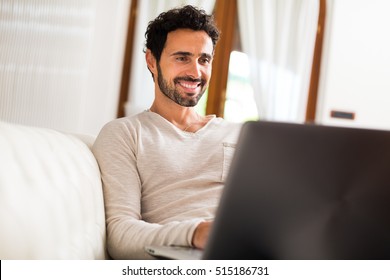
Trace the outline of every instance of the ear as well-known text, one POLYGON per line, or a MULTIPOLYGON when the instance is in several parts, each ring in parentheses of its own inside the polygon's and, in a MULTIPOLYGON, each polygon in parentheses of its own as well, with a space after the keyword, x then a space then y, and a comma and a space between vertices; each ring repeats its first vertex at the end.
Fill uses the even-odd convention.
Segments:
POLYGON ((156 74, 157 76, 157 67, 156 60, 154 56, 150 50, 151 49, 147 49, 145 54, 145 58, 146 60, 147 66, 149 70, 155 78, 156 74))

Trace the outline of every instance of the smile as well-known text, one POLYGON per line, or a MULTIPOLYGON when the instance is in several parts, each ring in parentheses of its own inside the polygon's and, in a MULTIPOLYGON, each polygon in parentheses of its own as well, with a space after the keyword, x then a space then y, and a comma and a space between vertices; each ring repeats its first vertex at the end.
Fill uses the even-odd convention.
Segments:
POLYGON ((192 89, 196 89, 200 84, 201 83, 196 83, 182 82, 178 82, 178 84, 185 88, 192 89))

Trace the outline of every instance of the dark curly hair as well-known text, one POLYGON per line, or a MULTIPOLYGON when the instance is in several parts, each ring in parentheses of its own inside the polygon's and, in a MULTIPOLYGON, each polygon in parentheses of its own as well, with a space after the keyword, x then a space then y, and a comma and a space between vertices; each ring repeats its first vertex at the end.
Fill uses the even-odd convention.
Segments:
POLYGON ((214 22, 213 16, 207 14, 204 10, 196 8, 190 5, 187 5, 180 8, 175 8, 161 14, 154 20, 149 22, 145 35, 146 41, 145 45, 147 49, 150 49, 157 62, 159 62, 164 47, 166 42, 168 33, 180 29, 191 29, 195 31, 203 30, 209 35, 212 40, 214 49, 219 38, 220 32, 214 22))

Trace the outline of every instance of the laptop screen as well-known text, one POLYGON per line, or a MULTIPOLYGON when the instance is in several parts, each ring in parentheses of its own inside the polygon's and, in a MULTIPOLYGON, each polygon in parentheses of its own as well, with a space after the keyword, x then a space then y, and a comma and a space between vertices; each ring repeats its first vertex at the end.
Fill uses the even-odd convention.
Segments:
POLYGON ((248 122, 243 126, 229 174, 210 238, 203 259, 390 259, 390 156, 390 131, 267 122, 248 122))

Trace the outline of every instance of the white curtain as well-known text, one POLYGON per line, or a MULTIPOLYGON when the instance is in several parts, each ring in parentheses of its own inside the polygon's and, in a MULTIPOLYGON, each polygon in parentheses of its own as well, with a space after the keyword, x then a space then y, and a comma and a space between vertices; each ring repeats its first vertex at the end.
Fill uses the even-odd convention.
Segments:
POLYGON ((97 134, 104 123, 116 117, 117 108, 129 11, 131 0, 0 0, 0 120, 29 125, 46 127, 78 133, 97 134))
POLYGON ((238 0, 239 22, 243 51, 248 54, 251 65, 251 80, 254 90, 260 120, 298 122, 303 122, 305 118, 306 106, 317 27, 319 11, 319 0, 238 0))
POLYGON ((214 8, 215 0, 143 0, 138 2, 138 10, 134 42, 129 91, 128 96, 128 102, 126 105, 126 115, 132 115, 140 112, 150 107, 154 98, 154 84, 151 75, 146 66, 145 57, 143 54, 145 39, 144 35, 147 28, 148 23, 156 17, 162 12, 166 11, 172 8, 179 7, 188 4, 204 9, 207 13, 211 14, 214 8))

